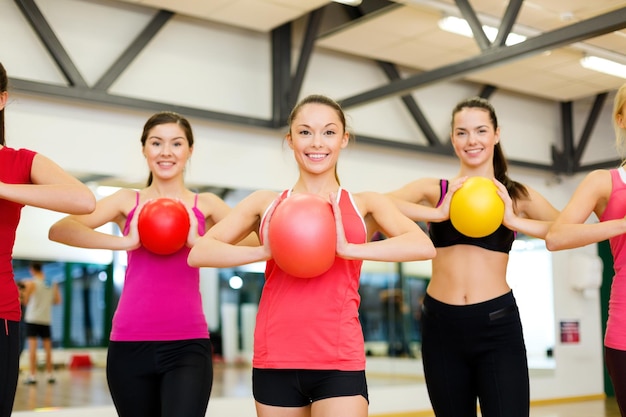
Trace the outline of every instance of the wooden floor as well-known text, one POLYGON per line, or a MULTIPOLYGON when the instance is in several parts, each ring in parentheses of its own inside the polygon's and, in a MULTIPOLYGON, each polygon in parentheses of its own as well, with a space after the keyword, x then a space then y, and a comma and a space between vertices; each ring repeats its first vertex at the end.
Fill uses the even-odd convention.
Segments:
MULTIPOLYGON (((61 368, 56 371, 57 380, 55 384, 48 384, 41 373, 39 382, 34 385, 27 385, 23 383, 26 374, 21 374, 14 407, 15 416, 31 414, 22 412, 68 410, 73 408, 106 406, 111 408, 107 415, 115 415, 106 382, 105 371, 101 366, 92 368, 74 369, 61 368)), ((621 417, 614 399, 603 400, 581 401, 531 407, 531 417, 621 417)), ((215 367, 214 384, 211 398, 230 397, 251 398, 251 374, 249 366, 236 366, 217 363, 215 367)), ((379 376, 368 376, 368 384, 372 386, 384 384, 401 384, 402 380, 393 380, 379 376)), ((397 417, 414 417, 410 414, 403 413, 397 417)), ((415 416, 428 417, 425 413, 415 413, 415 416)), ((384 417, 395 417, 392 413, 384 417)))

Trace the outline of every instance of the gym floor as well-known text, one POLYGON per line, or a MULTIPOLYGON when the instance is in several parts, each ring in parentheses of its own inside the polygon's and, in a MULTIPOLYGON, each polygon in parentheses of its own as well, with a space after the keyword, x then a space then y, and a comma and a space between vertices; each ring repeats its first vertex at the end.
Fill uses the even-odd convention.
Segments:
MULTIPOLYGON (((25 372, 21 373, 14 406, 14 416, 28 417, 35 412, 48 411, 50 415, 70 415, 69 411, 74 408, 83 409, 91 407, 96 411, 93 415, 114 417, 115 413, 107 386, 104 368, 99 365, 89 368, 70 369, 66 367, 60 367, 55 371, 56 383, 48 384, 40 372, 40 381, 33 385, 24 385, 25 372)), ((535 405, 531 406, 531 417, 619 417, 620 413, 613 398, 549 404, 535 405)), ((253 407, 251 392, 251 371, 249 365, 227 365, 217 362, 214 369, 214 383, 211 399, 230 397, 240 398, 253 407)), ((377 375, 368 375, 368 384, 372 386, 406 384, 417 382, 403 377, 377 375)), ((383 417, 431 417, 435 415, 427 412, 418 412, 414 413, 386 414, 383 417)))

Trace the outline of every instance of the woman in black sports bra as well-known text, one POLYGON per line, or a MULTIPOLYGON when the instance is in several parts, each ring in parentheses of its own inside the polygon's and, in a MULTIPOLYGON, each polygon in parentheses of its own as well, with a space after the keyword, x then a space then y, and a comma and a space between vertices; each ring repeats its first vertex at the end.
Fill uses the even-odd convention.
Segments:
POLYGON ((499 143, 500 133, 494 108, 487 100, 477 97, 462 101, 453 109, 451 141, 460 162, 460 169, 456 177, 450 181, 433 178, 418 179, 390 193, 404 214, 416 221, 429 221, 429 233, 438 252, 432 263, 432 275, 423 304, 422 327, 422 354, 427 388, 436 417, 476 417, 478 399, 482 417, 529 417, 529 381, 526 354, 519 315, 514 296, 506 281, 506 272, 510 248, 517 232, 543 239, 559 212, 543 197, 533 189, 510 179, 507 174, 507 163, 499 143), (505 204, 504 222, 493 234, 478 239, 465 236, 454 228, 449 219, 450 200, 453 193, 461 187, 465 179, 474 175, 493 179, 505 204))

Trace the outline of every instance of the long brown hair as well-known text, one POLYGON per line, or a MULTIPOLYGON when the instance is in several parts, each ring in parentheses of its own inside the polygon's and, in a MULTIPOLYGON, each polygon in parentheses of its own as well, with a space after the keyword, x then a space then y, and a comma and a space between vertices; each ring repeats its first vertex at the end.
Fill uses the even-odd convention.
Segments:
MULTIPOLYGON (((495 178, 505 186, 512 199, 516 200, 529 197, 528 191, 524 185, 511 179, 508 175, 508 164, 504 154, 500 143, 499 142, 494 146, 493 165, 495 178)), ((498 127, 497 117, 494 108, 488 100, 480 97, 471 97, 460 102, 455 106, 452 112, 452 129, 454 122, 454 118, 456 114, 465 108, 477 108, 488 112, 494 131, 496 131, 498 127)))
MULTIPOLYGON (((144 147, 151 129, 156 126, 164 124, 175 123, 183 129, 190 148, 192 148, 194 143, 193 131, 188 120, 175 112, 163 111, 153 115, 148 119, 144 125, 141 140, 142 147, 144 147)), ((153 173, 150 172, 147 182, 147 186, 151 186, 153 179, 153 173)))

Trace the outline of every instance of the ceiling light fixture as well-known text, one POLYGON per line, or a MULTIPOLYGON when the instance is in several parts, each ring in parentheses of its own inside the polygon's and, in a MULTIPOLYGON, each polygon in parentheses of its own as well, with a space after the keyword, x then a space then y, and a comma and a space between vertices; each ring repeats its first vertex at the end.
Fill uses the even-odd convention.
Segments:
MULTIPOLYGON (((465 19, 453 16, 447 16, 438 21, 439 28, 445 31, 471 38, 475 37, 474 36, 469 24, 465 19)), ((506 45, 512 45, 526 41, 526 36, 520 35, 512 32, 507 36, 506 45)), ((483 24, 482 28, 488 39, 492 42, 494 41, 498 33, 498 29, 494 27, 483 24)))
POLYGON ((334 2, 347 5, 353 6, 357 6, 361 4, 362 2, 362 0, 333 0, 334 2))
POLYGON ((610 60, 594 56, 584 56, 580 61, 581 66, 585 68, 606 74, 622 78, 626 78, 626 65, 610 60))

